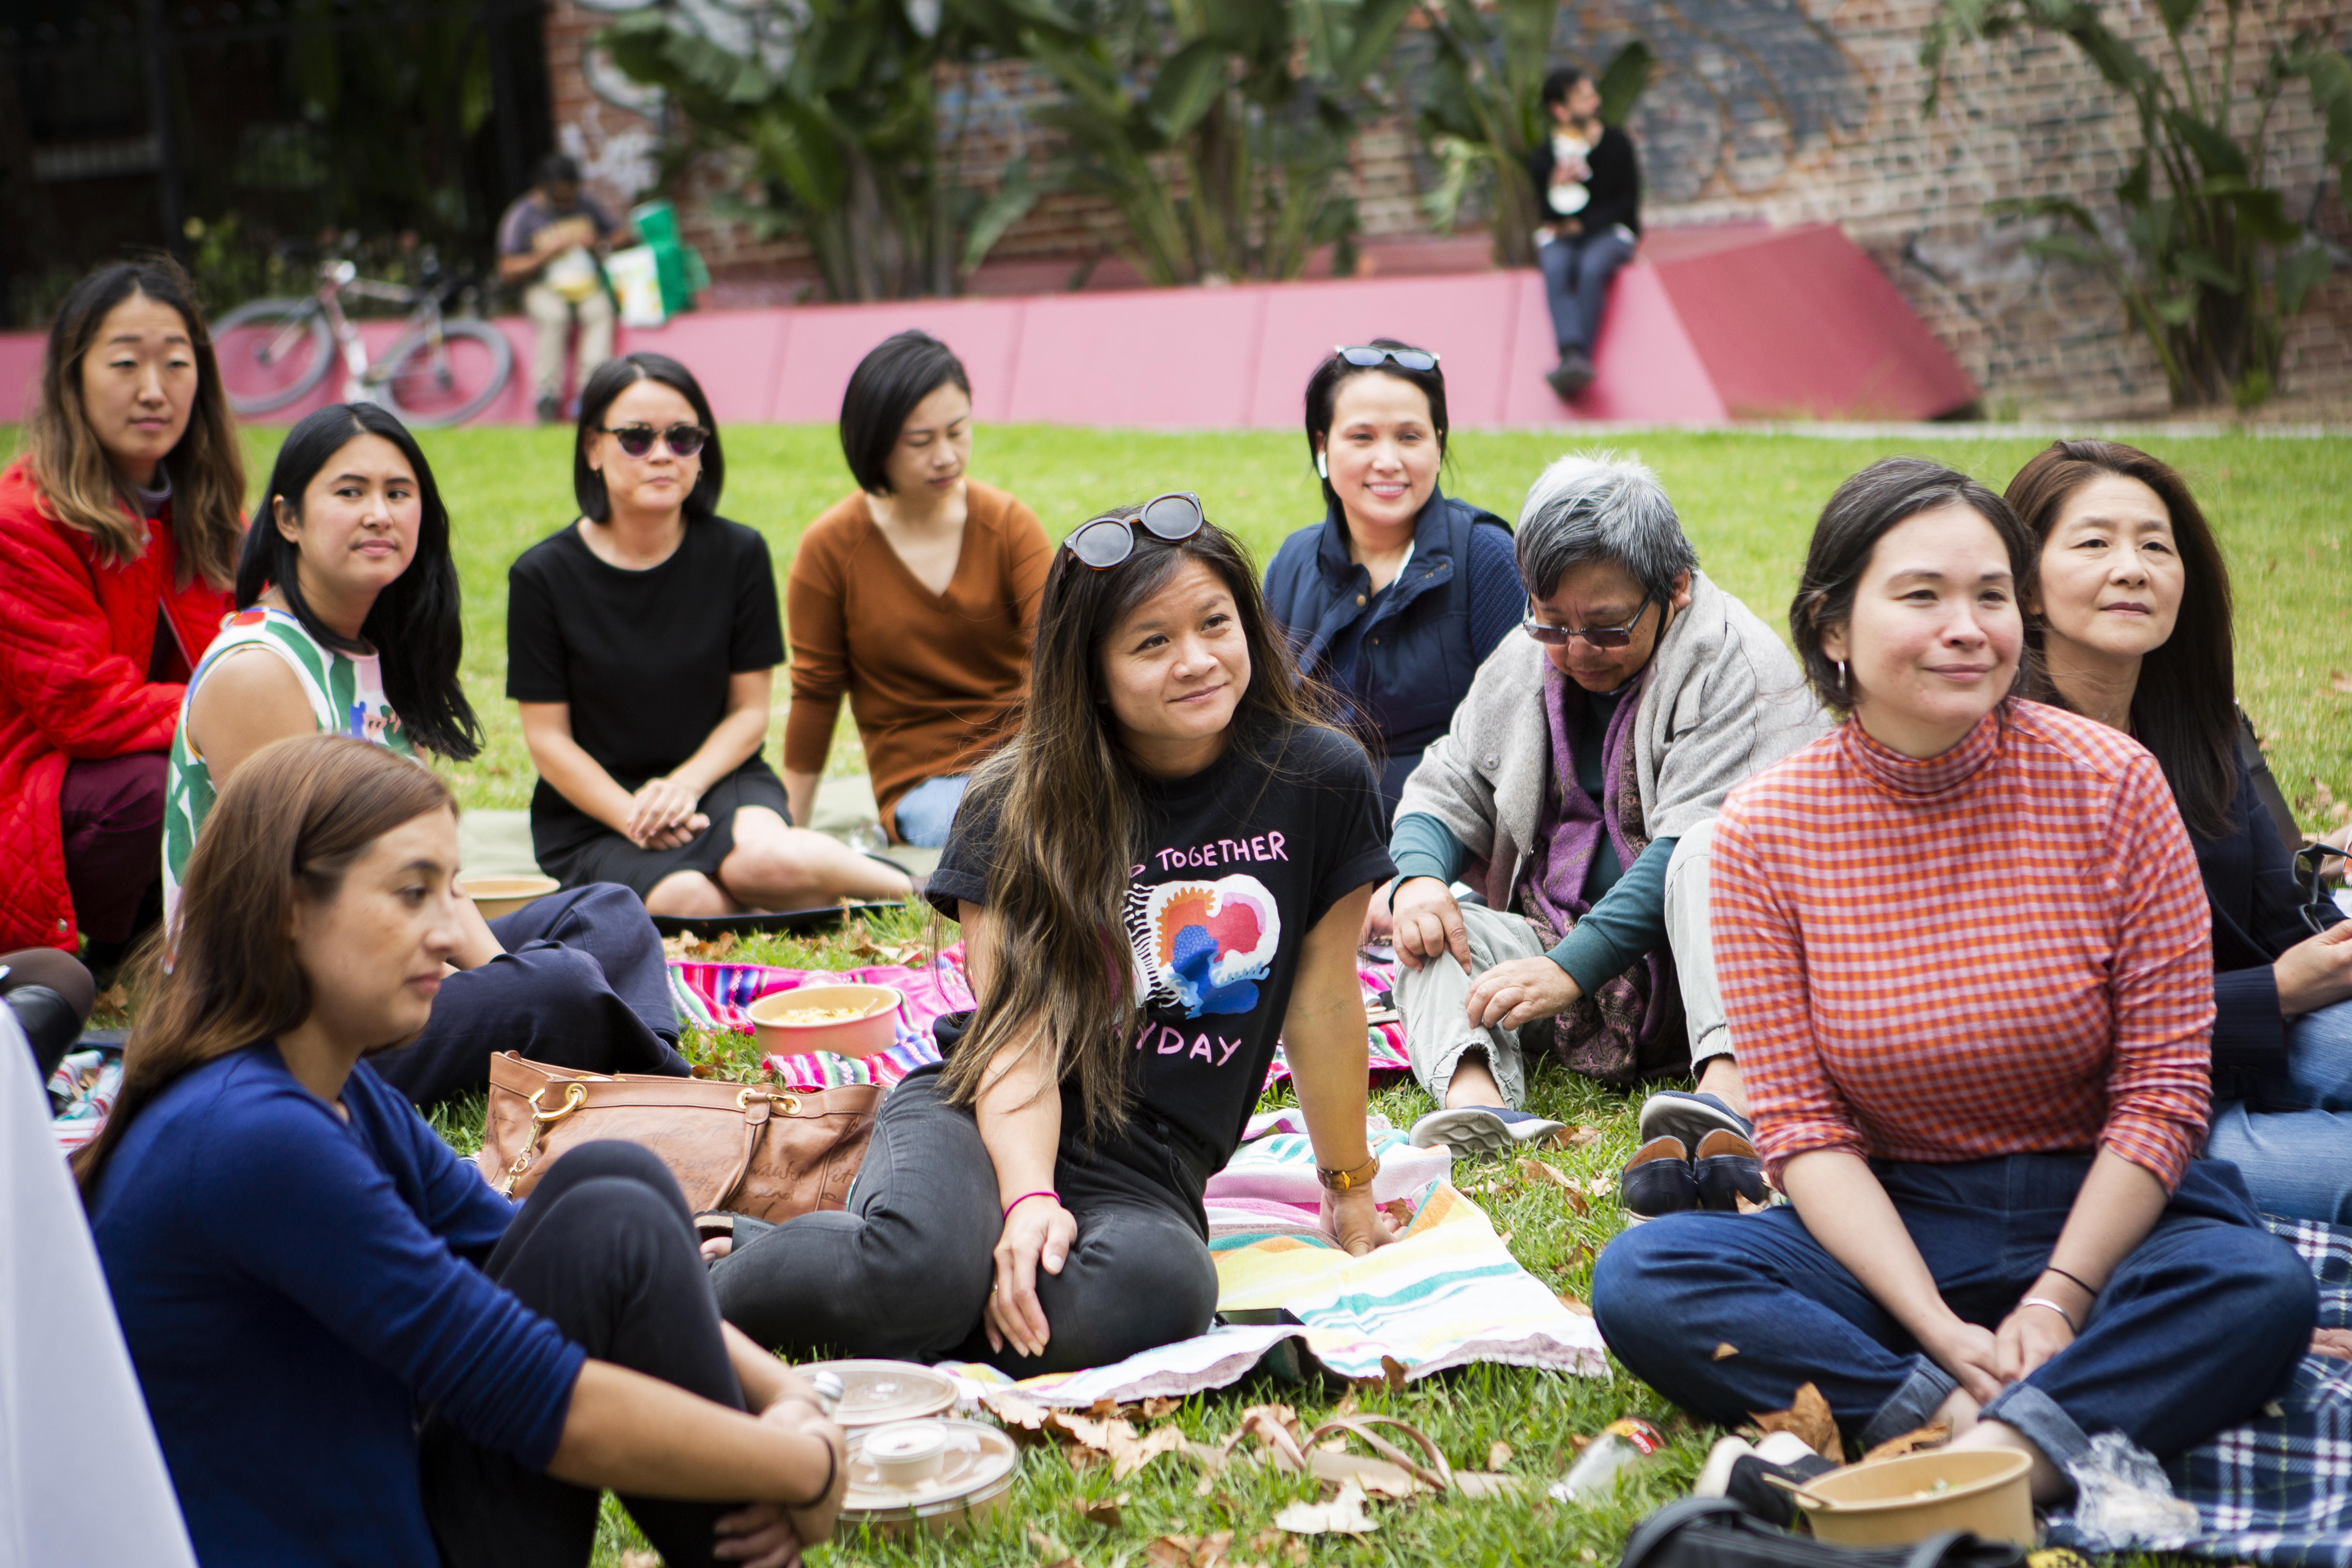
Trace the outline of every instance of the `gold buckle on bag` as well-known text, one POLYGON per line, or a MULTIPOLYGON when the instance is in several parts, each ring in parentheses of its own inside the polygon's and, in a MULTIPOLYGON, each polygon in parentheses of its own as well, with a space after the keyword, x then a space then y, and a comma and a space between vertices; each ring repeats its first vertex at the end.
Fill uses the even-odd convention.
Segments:
POLYGON ((566 1081, 564 1104, 551 1110, 541 1108, 541 1099, 553 1085, 544 1085, 530 1096, 528 1102, 532 1114, 532 1123, 529 1139, 508 1170, 499 1188, 500 1195, 510 1198, 520 1175, 525 1172, 548 1127, 577 1110, 583 1105, 587 1090, 583 1082, 574 1079, 566 1081))

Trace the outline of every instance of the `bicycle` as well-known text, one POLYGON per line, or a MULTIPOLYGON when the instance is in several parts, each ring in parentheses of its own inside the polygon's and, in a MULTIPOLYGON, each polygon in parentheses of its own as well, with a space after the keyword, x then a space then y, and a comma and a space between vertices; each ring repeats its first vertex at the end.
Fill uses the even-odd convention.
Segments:
POLYGON ((445 317, 444 307, 467 282, 463 277, 445 274, 428 252, 420 288, 360 279, 352 261, 331 258, 320 263, 318 290, 310 300, 272 298, 251 300, 228 312, 212 328, 215 353, 228 403, 241 416, 266 414, 292 405, 318 386, 339 354, 345 366, 344 400, 382 404, 414 426, 447 426, 464 423, 491 405, 506 390, 513 373, 513 351, 502 332, 482 320, 445 317), (404 327, 382 354, 370 357, 358 326, 341 308, 346 294, 409 306, 404 327))

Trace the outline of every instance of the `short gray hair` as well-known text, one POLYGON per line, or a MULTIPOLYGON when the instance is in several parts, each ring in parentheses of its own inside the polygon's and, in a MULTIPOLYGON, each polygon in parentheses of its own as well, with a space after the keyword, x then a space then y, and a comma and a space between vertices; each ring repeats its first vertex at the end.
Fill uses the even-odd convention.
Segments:
POLYGON ((1592 562, 1608 562, 1628 572, 1651 597, 1671 598, 1680 574, 1696 569, 1698 559, 1656 474, 1642 462, 1603 451, 1563 456, 1548 467, 1528 491, 1516 531, 1516 560, 1523 584, 1533 599, 1549 599, 1566 571, 1592 562))

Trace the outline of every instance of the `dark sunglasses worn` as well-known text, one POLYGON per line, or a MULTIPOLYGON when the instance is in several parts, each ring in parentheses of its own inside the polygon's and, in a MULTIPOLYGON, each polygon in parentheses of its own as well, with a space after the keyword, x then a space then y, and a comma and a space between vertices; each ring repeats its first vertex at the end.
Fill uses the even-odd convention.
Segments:
POLYGON ((1360 368, 1376 368, 1391 360, 1402 369, 1419 372, 1434 370, 1441 357, 1433 352, 1407 349, 1391 349, 1371 346, 1334 346, 1333 353, 1349 365, 1360 368))
POLYGON ((1540 622, 1531 611, 1522 621, 1522 628, 1532 640, 1547 646, 1562 646, 1579 637, 1595 648, 1621 648, 1629 645, 1639 624, 1655 599, 1648 596, 1628 623, 1617 627, 1569 628, 1540 622))
POLYGON ((648 455, 656 440, 662 440, 673 454, 683 458, 696 456, 710 436, 710 432, 698 426, 681 423, 658 432, 649 426, 641 424, 616 427, 597 426, 599 432, 613 436, 625 454, 633 458, 642 458, 648 455))
POLYGON ((2345 874, 2345 850, 2323 843, 2306 846, 2296 852, 2294 860, 2305 884, 2305 900, 2299 911, 2307 929, 2315 935, 2338 922, 2341 909, 2326 885, 2329 877, 2345 874))
POLYGON ((1066 540, 1066 546, 1083 564, 1098 571, 1117 566, 1129 557, 1135 546, 1135 528, 1140 527, 1160 540, 1172 544, 1195 536, 1204 525, 1204 514, 1198 496, 1191 492, 1172 492, 1154 498, 1134 517, 1099 517, 1083 524, 1066 540))

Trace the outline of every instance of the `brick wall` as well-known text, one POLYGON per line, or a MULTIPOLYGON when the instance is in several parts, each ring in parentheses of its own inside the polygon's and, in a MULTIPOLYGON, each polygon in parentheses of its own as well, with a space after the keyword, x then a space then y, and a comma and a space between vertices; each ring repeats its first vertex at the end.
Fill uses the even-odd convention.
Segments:
MULTIPOLYGON (((2108 217, 2137 132, 2128 109, 2066 41, 2036 36, 1958 49, 1937 115, 1925 119, 1916 46, 1937 0, 1572 0, 1561 8, 1561 54, 1605 60, 1625 38, 1643 37, 1664 62, 1631 125, 1644 161, 1646 224, 1837 221, 1864 248, 1986 392, 1988 411, 2156 412, 2167 404, 2162 374, 2108 289, 2083 269, 2027 256, 2024 226, 1986 220, 1985 202, 2028 194, 2068 195, 2108 217)), ((589 38, 607 17, 570 0, 554 0, 548 26, 560 143, 582 159, 599 192, 624 202, 657 183, 661 108, 597 59, 589 38)), ((749 174, 741 159, 708 153, 690 162, 670 189, 728 303, 784 302, 808 293, 815 277, 804 245, 713 217, 710 200, 749 174)), ((1014 156, 1050 160, 1060 142, 1033 114, 1055 90, 1038 70, 1000 61, 943 81, 942 110, 965 177, 986 186, 1014 156)), ((1058 288, 1118 245, 1118 216, 1098 198, 1050 195, 999 242, 980 288, 1058 288)), ((1400 242, 1426 233, 1420 195, 1435 177, 1401 111, 1369 124, 1355 151, 1355 195, 1366 238, 1400 242)), ((2290 391, 2352 390, 2352 274, 2338 272, 2291 327, 2283 384, 2290 391)), ((2270 173, 2300 218, 2319 183, 2320 131, 2298 84, 2272 117, 2270 173)), ((2352 43, 2339 0, 2280 0, 2244 11, 2237 79, 2253 79, 2273 40, 2305 26, 2336 26, 2338 45, 2352 43)), ((2153 5, 2107 6, 2147 55, 2161 41, 2153 5)), ((2352 244, 2352 224, 2331 184, 2318 207, 2318 226, 2338 244, 2352 244)), ((1391 76, 1407 100, 1424 41, 1408 35, 1391 76)), ((1097 284, 1132 275, 1114 259, 1096 267, 1097 284)))

